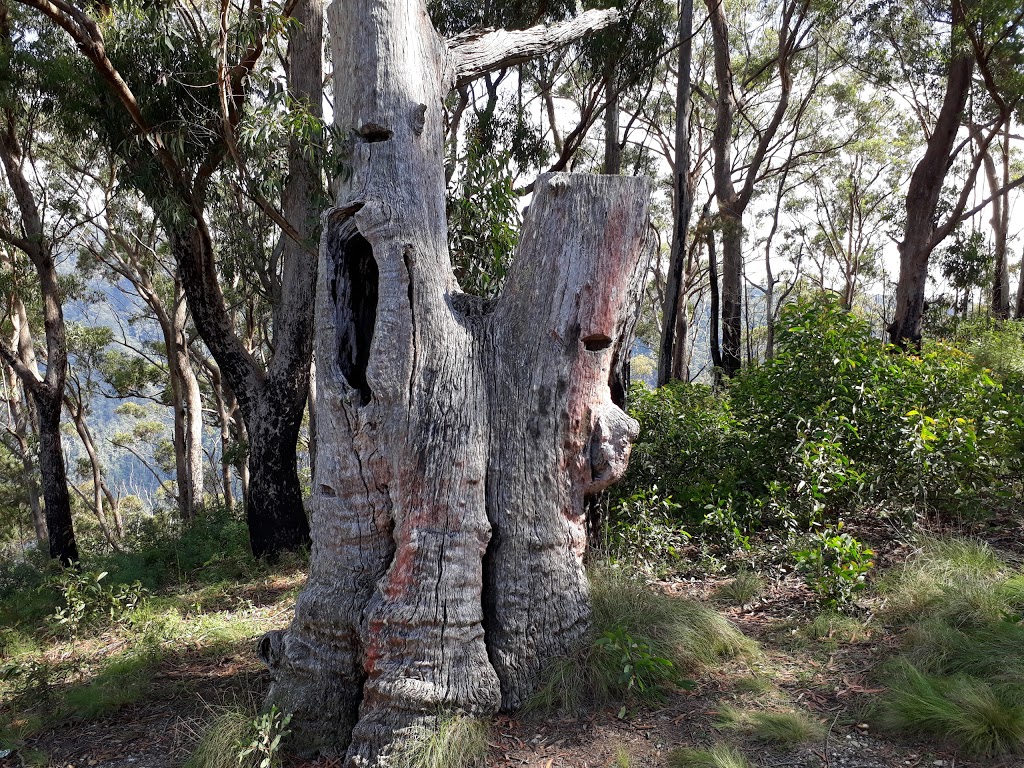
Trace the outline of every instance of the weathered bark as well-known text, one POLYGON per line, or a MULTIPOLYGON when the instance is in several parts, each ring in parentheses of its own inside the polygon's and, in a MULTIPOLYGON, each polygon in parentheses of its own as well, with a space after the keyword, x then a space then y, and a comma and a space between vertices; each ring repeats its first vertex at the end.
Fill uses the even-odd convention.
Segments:
POLYGON ((687 342, 687 297, 689 254, 686 244, 692 207, 692 192, 689 181, 690 150, 689 144, 690 94, 690 77, 692 54, 692 0, 683 0, 680 9, 677 39, 679 50, 676 97, 675 152, 675 165, 673 177, 674 222, 663 319, 658 371, 658 385, 662 386, 672 379, 688 379, 685 349, 687 342))
POLYGON ((956 28, 964 24, 963 5, 955 1, 951 3, 954 33, 951 38, 952 55, 942 105, 933 131, 927 142, 925 153, 912 174, 906 199, 906 217, 903 240, 900 245, 900 270, 896 290, 896 304, 894 318, 888 329, 891 344, 919 348, 922 337, 922 324, 929 258, 938 241, 934 236, 936 210, 970 89, 974 60, 969 50, 962 49, 956 39, 956 28))
POLYGON ((523 703, 545 662, 575 650, 589 629, 589 605, 583 567, 585 496, 613 482, 624 469, 636 424, 610 402, 612 348, 637 263, 647 251, 647 180, 621 177, 542 176, 524 223, 519 249, 500 298, 489 302, 459 293, 447 253, 441 101, 463 74, 461 62, 482 60, 461 46, 456 56, 434 32, 422 3, 403 0, 352 0, 330 8, 338 128, 357 139, 335 208, 327 213, 321 243, 316 338, 319 445, 311 517, 314 545, 309 581, 289 631, 267 635, 260 648, 273 673, 270 700, 292 715, 297 746, 305 750, 347 755, 347 766, 377 766, 413 726, 428 724, 444 708, 480 715, 523 703))

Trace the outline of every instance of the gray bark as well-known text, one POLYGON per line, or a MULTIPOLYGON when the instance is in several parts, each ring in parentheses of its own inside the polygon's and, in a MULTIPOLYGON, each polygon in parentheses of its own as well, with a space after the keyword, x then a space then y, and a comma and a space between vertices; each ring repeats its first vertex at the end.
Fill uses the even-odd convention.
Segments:
POLYGON ((637 424, 611 403, 612 352, 637 264, 649 252, 647 214, 648 180, 623 177, 541 176, 525 222, 518 253, 501 296, 491 302, 460 293, 449 260, 445 211, 442 99, 461 77, 520 53, 509 43, 500 56, 473 52, 464 36, 453 50, 434 32, 422 3, 393 0, 355 0, 333 5, 330 12, 338 129, 357 137, 336 204, 324 217, 317 298, 318 449, 311 519, 314 546, 308 586, 298 600, 292 626, 261 641, 261 653, 273 672, 270 701, 290 713, 299 749, 346 755, 346 766, 381 766, 410 728, 429 723, 444 708, 479 716, 522 704, 547 661, 575 650, 589 629, 589 602, 581 560, 586 541, 584 496, 606 487, 623 472, 637 424))

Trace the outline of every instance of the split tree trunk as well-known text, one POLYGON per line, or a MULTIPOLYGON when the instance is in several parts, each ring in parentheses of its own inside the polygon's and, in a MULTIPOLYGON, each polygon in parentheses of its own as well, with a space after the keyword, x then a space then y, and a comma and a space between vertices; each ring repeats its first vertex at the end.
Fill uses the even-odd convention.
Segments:
MULTIPOLYGON (((444 190, 442 99, 458 79, 487 71, 521 53, 514 33, 473 34, 446 44, 433 29, 421 1, 355 0, 331 6, 337 128, 357 137, 336 206, 325 217, 319 272, 316 343, 319 444, 311 521, 314 547, 309 580, 289 631, 267 635, 260 647, 274 678, 269 700, 294 715, 291 724, 299 749, 347 755, 346 766, 375 766, 417 726, 429 725, 446 708, 481 716, 524 703, 545 664, 576 649, 589 632, 590 608, 582 558, 586 540, 584 496, 607 486, 623 473, 637 424, 610 402, 613 338, 621 326, 633 273, 649 249, 647 211, 650 182, 637 178, 547 175, 538 181, 512 267, 500 298, 490 301, 460 293, 449 262, 444 190)), ((591 12, 575 22, 590 28, 615 16, 591 12)))

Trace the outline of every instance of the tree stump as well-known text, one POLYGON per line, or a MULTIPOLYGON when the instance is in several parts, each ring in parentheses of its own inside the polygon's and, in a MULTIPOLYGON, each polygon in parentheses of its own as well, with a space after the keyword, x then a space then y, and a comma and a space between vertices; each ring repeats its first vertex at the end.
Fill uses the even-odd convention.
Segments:
POLYGON ((616 340, 634 311, 635 285, 651 253, 647 204, 651 182, 640 178, 554 174, 541 176, 524 221, 519 248, 500 297, 488 301, 460 292, 449 261, 444 198, 442 100, 470 60, 476 69, 497 38, 477 34, 460 48, 438 37, 420 0, 346 0, 330 9, 336 88, 336 123, 353 136, 351 159, 336 206, 325 215, 319 267, 316 332, 319 448, 311 518, 313 548, 309 579, 289 630, 266 636, 260 648, 273 673, 270 701, 293 715, 291 726, 301 751, 345 755, 347 766, 377 766, 407 733, 448 709, 479 716, 522 705, 547 662, 576 650, 589 631, 589 597, 582 559, 586 541, 584 499, 615 481, 624 472, 637 424, 612 403, 609 386, 616 340))

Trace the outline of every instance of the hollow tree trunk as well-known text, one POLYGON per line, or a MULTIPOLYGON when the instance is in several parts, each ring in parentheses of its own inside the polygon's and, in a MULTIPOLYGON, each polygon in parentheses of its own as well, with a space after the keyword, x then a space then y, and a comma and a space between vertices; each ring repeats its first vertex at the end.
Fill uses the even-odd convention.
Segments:
POLYGON ((422 3, 405 0, 355 0, 331 6, 337 127, 357 139, 335 208, 328 213, 321 242, 316 339, 319 444, 311 518, 314 546, 309 579, 289 631, 269 634, 260 645, 274 677, 269 700, 293 714, 292 726, 299 749, 347 755, 346 766, 377 766, 412 727, 432 724, 439 710, 457 709, 477 716, 520 705, 529 694, 544 663, 576 649, 589 631, 590 610, 582 557, 585 541, 585 495, 606 487, 623 472, 637 424, 612 404, 609 386, 613 349, 636 264, 649 251, 647 213, 648 181, 632 177, 541 176, 502 295, 492 302, 460 293, 448 261, 441 102, 458 77, 492 68, 510 52, 509 36, 462 36, 447 46, 434 32, 422 3))

